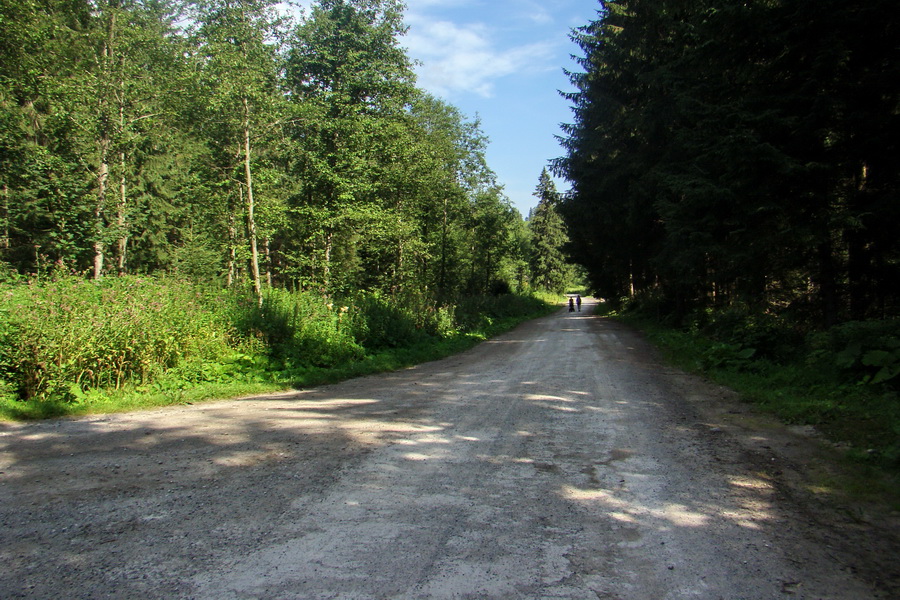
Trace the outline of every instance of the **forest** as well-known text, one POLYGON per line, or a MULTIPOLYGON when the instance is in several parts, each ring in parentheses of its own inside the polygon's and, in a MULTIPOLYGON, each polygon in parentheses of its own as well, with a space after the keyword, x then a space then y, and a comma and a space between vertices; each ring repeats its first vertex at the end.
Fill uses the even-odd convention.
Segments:
POLYGON ((899 316, 900 300, 900 20, 894 1, 780 0, 617 0, 601 2, 597 20, 575 31, 583 72, 570 73, 576 91, 568 96, 576 116, 562 137, 568 153, 554 165, 574 186, 562 204, 574 250, 589 271, 592 284, 602 296, 614 300, 635 298, 676 321, 709 310, 737 309, 782 315, 807 327, 824 328, 840 323, 899 316))
POLYGON ((704 372, 787 421, 816 427, 833 441, 852 447, 860 459, 900 466, 900 20, 894 1, 886 0, 611 0, 600 2, 596 19, 572 32, 582 54, 570 76, 575 91, 567 95, 575 116, 561 137, 566 153, 552 165, 572 186, 559 205, 571 239, 569 250, 585 269, 593 291, 643 326, 680 366, 704 372))
POLYGON ((513 208, 485 159, 487 140, 477 120, 417 87, 413 64, 402 45, 404 4, 397 0, 320 0, 303 12, 273 0, 0 0, 0 284, 6 297, 0 311, 0 395, 19 400, 77 400, 93 389, 147 384, 192 363, 183 378, 210 378, 210 371, 233 371, 235 360, 263 362, 275 370, 347 363, 379 348, 404 346, 423 335, 442 336, 473 331, 521 306, 524 314, 537 308, 526 300, 535 291, 563 292, 572 270, 563 261, 564 226, 555 209, 560 199, 547 172, 536 176, 538 207, 528 222, 513 208))
POLYGON ((392 0, 324 0, 298 19, 291 19, 271 0, 216 0, 196 2, 110 0, 101 2, 42 0, 4 3, 2 27, 2 84, 0 102, 2 205, 0 212, 0 249, 4 263, 16 273, 39 273, 53 266, 99 279, 106 274, 177 272, 200 280, 224 279, 225 286, 248 280, 258 295, 263 286, 318 290, 328 295, 358 289, 428 289, 440 300, 486 291, 499 282, 526 281, 523 222, 508 202, 484 158, 486 140, 478 125, 453 107, 417 89, 411 62, 400 44, 404 32, 402 4, 392 0))

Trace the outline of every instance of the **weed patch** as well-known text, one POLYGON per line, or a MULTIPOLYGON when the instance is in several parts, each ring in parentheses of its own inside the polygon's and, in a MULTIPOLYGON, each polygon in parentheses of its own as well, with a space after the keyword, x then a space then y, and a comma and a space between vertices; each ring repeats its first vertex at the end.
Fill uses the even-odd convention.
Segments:
POLYGON ((305 292, 267 291, 262 306, 246 293, 204 289, 194 284, 170 278, 121 277, 94 282, 71 277, 39 284, 3 284, 0 291, 5 301, 0 309, 0 418, 19 420, 130 410, 316 385, 365 374, 400 368, 450 355, 526 320, 556 309, 538 298, 512 295, 470 298, 451 306, 433 306, 422 295, 396 299, 364 291, 340 300, 305 292))

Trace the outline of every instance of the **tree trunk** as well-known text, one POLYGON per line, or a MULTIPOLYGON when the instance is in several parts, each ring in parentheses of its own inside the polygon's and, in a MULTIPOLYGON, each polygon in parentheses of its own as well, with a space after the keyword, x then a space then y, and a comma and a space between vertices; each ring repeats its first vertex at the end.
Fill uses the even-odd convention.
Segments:
POLYGON ((245 181, 247 196, 247 223, 251 254, 250 261, 251 274, 253 282, 254 291, 258 299, 258 304, 262 306, 261 280, 260 273, 257 240, 257 231, 254 212, 254 203, 251 166, 250 126, 249 103, 247 97, 243 98, 244 112, 244 157, 245 181))
POLYGON ((97 178, 97 197, 94 212, 94 236, 93 249, 94 253, 93 264, 93 279, 98 280, 102 277, 105 250, 102 238, 104 231, 104 208, 106 201, 106 196, 109 171, 108 159, 109 139, 105 134, 99 141, 100 155, 97 178))
POLYGON ((120 155, 120 164, 121 172, 119 180, 119 190, 117 208, 117 224, 119 235, 117 242, 117 267, 118 275, 122 276, 126 274, 126 257, 128 238, 126 227, 126 191, 125 162, 126 160, 124 151, 120 155))
POLYGON ((826 329, 838 323, 838 296, 835 261, 832 244, 829 240, 820 244, 818 248, 818 277, 817 281, 822 313, 822 324, 826 329))
POLYGON ((264 252, 266 263, 266 277, 267 285, 270 289, 273 285, 272 266, 271 248, 270 239, 267 237, 264 241, 264 252))
POLYGON ((404 246, 403 239, 401 238, 398 249, 398 257, 395 274, 394 294, 399 292, 403 284, 404 254, 404 246))
POLYGON ((229 252, 227 264, 227 276, 226 287, 231 288, 234 284, 235 280, 236 258, 236 254, 237 234, 235 221, 236 221, 233 207, 229 209, 228 225, 229 247, 229 252))
POLYGON ((448 238, 448 218, 447 199, 443 198, 443 209, 441 229, 441 246, 439 270, 438 285, 438 294, 440 299, 443 300, 446 293, 447 250, 448 238))
POLYGON ((0 203, 0 231, 0 250, 8 250, 10 246, 9 229, 9 190, 8 185, 4 184, 2 191, 2 203, 0 203))
MULTIPOLYGON (((117 270, 119 277, 126 274, 126 255, 128 240, 128 235, 126 225, 127 192, 126 181, 126 153, 124 149, 119 150, 119 189, 117 205, 117 227, 118 231, 117 250, 117 270)), ((119 60, 118 99, 119 121, 118 125, 120 134, 124 133, 126 121, 125 114, 125 90, 124 67, 124 56, 119 60)))
MULTIPOLYGON (((871 235, 862 224, 845 230, 844 235, 847 246, 847 273, 851 320, 861 320, 867 318, 872 302, 873 261, 874 255, 871 235)), ((853 199, 852 209, 855 214, 864 215, 870 211, 868 199, 868 165, 864 162, 861 167, 858 177, 856 193, 853 199)))
POLYGON ((330 274, 331 270, 330 265, 333 241, 333 233, 329 230, 325 235, 325 241, 323 273, 323 292, 325 295, 329 295, 330 279, 330 274))
POLYGON ((635 276, 634 271, 633 260, 629 259, 629 273, 628 278, 629 294, 629 298, 633 299, 635 297, 636 293, 635 276))
POLYGON ((404 264, 404 237, 402 223, 402 219, 400 219, 401 228, 399 227, 400 232, 398 240, 396 260, 393 266, 393 270, 391 290, 391 295, 396 296, 400 289, 404 264))
MULTIPOLYGON (((98 280, 102 277, 105 254, 105 245, 103 240, 105 225, 105 210, 109 173, 109 156, 111 145, 111 123, 112 119, 108 112, 110 102, 108 96, 112 80, 111 63, 116 32, 116 13, 111 10, 107 27, 107 36, 100 51, 100 80, 97 99, 98 109, 99 127, 97 144, 98 148, 98 167, 96 179, 97 191, 96 201, 94 209, 93 279, 98 280)), ((114 8, 111 2, 110 8, 114 8)))

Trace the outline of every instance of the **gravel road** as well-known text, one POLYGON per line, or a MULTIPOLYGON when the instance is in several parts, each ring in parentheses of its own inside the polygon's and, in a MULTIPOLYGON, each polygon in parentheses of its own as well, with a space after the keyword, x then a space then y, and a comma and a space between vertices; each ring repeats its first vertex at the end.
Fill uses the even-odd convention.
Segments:
POLYGON ((670 599, 862 599, 899 597, 897 514, 844 504, 811 486, 811 473, 820 478, 832 468, 832 451, 808 432, 786 429, 756 414, 726 391, 662 365, 645 341, 623 325, 591 315, 592 301, 579 313, 562 312, 529 323, 458 356, 396 372, 305 391, 119 415, 0 426, 0 598, 285 599, 457 599, 480 598, 665 600, 670 599))

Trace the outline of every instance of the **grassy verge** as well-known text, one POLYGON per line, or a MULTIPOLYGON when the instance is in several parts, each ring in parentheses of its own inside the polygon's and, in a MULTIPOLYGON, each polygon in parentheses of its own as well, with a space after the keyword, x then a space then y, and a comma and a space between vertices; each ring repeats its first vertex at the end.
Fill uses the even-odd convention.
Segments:
POLYGON ((833 367, 833 361, 824 359, 804 343, 791 355, 779 358, 757 355, 741 344, 722 342, 701 332, 673 329, 633 314, 612 316, 639 329, 662 351, 668 362, 684 370, 702 375, 737 392, 744 401, 788 424, 813 426, 824 438, 841 451, 845 463, 840 476, 829 474, 832 479, 818 482, 822 487, 840 491, 857 499, 883 499, 900 510, 900 404, 896 391, 889 386, 871 384, 871 379, 856 379, 833 367))

